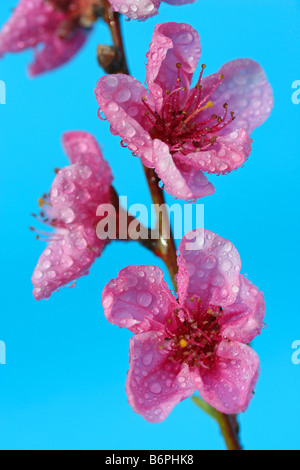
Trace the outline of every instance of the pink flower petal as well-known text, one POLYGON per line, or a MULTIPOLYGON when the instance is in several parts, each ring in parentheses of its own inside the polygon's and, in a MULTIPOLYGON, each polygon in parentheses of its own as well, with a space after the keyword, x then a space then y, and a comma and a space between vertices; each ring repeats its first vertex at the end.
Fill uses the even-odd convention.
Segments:
POLYGON ((50 34, 53 34, 60 22, 65 18, 65 14, 55 10, 43 0, 20 0, 11 17, 3 27, 0 36, 0 56, 7 52, 17 52, 22 51, 30 47, 34 47, 41 42, 50 34))
POLYGON ((191 377, 194 383, 202 397, 206 402, 221 412, 228 414, 237 414, 246 411, 252 398, 258 377, 259 373, 259 359, 256 353, 249 347, 241 343, 223 341, 220 344, 216 353, 219 359, 215 366, 212 370, 196 369, 191 373, 191 377))
MULTIPOLYGON (((206 111, 206 115, 210 115, 212 111, 218 115, 223 115, 224 111, 223 104, 228 102, 228 112, 235 112, 236 120, 228 127, 223 130, 224 135, 236 129, 245 129, 250 136, 254 129, 264 123, 271 113, 273 106, 273 93, 264 71, 258 63, 249 59, 239 59, 226 63, 217 73, 203 79, 203 96, 209 91, 218 80, 220 74, 224 75, 224 79, 222 83, 210 98, 214 104, 213 110, 206 111)), ((205 112, 202 116, 205 116, 205 112)))
POLYGON ((96 233, 94 227, 86 228, 83 226, 77 226, 74 230, 68 231, 57 231, 55 236, 58 240, 50 243, 41 255, 36 268, 33 274, 32 281, 34 286, 33 295, 38 300, 49 298, 53 292, 65 285, 83 276, 88 274, 89 269, 95 260, 100 255, 104 248, 106 243, 100 240, 96 237, 96 233))
POLYGON ((127 17, 131 19, 135 19, 144 20, 157 14, 158 14, 158 9, 162 0, 109 0, 113 10, 123 14, 127 17))
POLYGON ((110 322, 117 325, 121 328, 127 328, 136 333, 149 330, 150 326, 157 324, 159 329, 167 317, 169 312, 173 310, 178 306, 167 285, 163 278, 163 273, 158 267, 152 266, 129 266, 121 271, 117 279, 110 281, 103 291, 103 297, 102 301, 105 315, 110 322))
POLYGON ((87 35, 83 30, 79 29, 72 36, 63 39, 59 38, 56 34, 47 36, 43 41, 44 45, 43 49, 37 51, 35 55, 35 59, 33 64, 29 68, 30 75, 33 76, 50 71, 62 65, 67 62, 79 51, 86 41, 87 35))
POLYGON ((247 344, 251 342, 256 336, 260 334, 263 327, 263 322, 266 311, 264 296, 251 282, 241 275, 240 280, 240 289, 237 297, 235 303, 225 308, 222 317, 222 336, 225 338, 247 344))
POLYGON ((195 200, 213 194, 215 190, 212 184, 208 182, 207 178, 201 170, 192 168, 184 163, 175 164, 174 160, 169 151, 169 146, 158 139, 154 140, 153 149, 154 163, 158 176, 163 182, 165 191, 172 195, 175 198, 187 200, 195 200))
POLYGON ((173 156, 183 162, 190 163, 191 166, 208 173, 225 174, 242 166, 247 159, 251 151, 251 140, 247 133, 244 129, 238 129, 225 136, 218 137, 217 142, 211 150, 195 152, 185 156, 179 153, 177 153, 173 156))
POLYGON ((141 98, 146 97, 148 105, 154 109, 154 103, 152 98, 140 82, 130 76, 119 74, 115 75, 105 76, 100 79, 97 85, 95 92, 100 109, 109 121, 111 125, 111 132, 115 135, 119 135, 132 151, 138 153, 146 165, 152 166, 152 141, 148 131, 150 130, 152 126, 150 121, 146 118, 145 114, 147 110, 141 98))
MULTIPOLYGON (((185 86, 189 89, 192 77, 201 55, 200 37, 197 32, 190 26, 186 24, 169 22, 157 25, 155 29, 149 51, 147 54, 148 59, 146 80, 150 91, 156 102, 156 110, 159 111, 162 104, 162 97, 166 90, 173 90, 178 76, 178 71, 177 64, 181 63, 181 76, 182 80, 179 86, 185 86)), ((180 93, 186 100, 187 93, 180 93)))
POLYGON ((238 252, 232 243, 207 230, 201 229, 189 233, 184 237, 179 246, 179 255, 178 260, 179 272, 177 281, 180 303, 183 304, 190 297, 197 296, 201 299, 204 306, 216 306, 225 307, 235 302, 239 291, 240 281, 241 260, 238 252))
POLYGON ((71 159, 75 163, 59 171, 53 183, 50 194, 52 217, 59 220, 57 223, 59 227, 61 222, 68 225, 87 222, 93 229, 93 224, 96 220, 96 214, 98 206, 103 203, 109 202, 110 198, 110 189, 113 178, 110 167, 103 158, 100 150, 92 135, 85 133, 72 132, 64 134, 63 140, 65 148, 71 159))
POLYGON ((130 368, 127 379, 126 388, 129 402, 135 412, 139 413, 148 421, 154 423, 163 421, 177 404, 192 394, 196 388, 190 380, 188 369, 186 365, 175 364, 168 360, 168 354, 159 348, 162 341, 162 332, 151 332, 140 334, 133 337, 130 342, 130 368))
POLYGON ((81 165, 88 165, 93 172, 96 173, 99 178, 101 177, 102 183, 106 185, 106 193, 112 182, 113 178, 110 166, 104 159, 96 139, 89 133, 81 131, 71 131, 63 133, 62 141, 64 149, 69 158, 70 162, 73 164, 77 163, 81 165))

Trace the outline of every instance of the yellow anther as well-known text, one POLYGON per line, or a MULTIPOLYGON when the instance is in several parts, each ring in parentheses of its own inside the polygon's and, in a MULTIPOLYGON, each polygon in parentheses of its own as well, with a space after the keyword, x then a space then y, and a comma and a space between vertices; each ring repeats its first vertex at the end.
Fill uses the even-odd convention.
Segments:
POLYGON ((214 105, 212 101, 210 101, 201 109, 203 110, 208 108, 212 108, 214 105))
POLYGON ((207 110, 205 109, 212 108, 214 106, 212 101, 208 101, 208 103, 202 107, 201 108, 197 108, 195 112, 190 115, 187 119, 183 121, 185 124, 187 123, 202 111, 207 110))
POLYGON ((187 347, 188 343, 185 339, 181 339, 179 343, 180 347, 183 348, 183 349, 187 347))
POLYGON ((40 208, 44 207, 46 203, 46 202, 43 198, 39 198, 38 200, 38 204, 40 208))

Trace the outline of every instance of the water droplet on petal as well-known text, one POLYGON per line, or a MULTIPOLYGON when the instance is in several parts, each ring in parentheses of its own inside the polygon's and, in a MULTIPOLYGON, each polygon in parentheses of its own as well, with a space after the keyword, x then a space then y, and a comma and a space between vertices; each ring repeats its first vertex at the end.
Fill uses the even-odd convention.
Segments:
POLYGON ((149 366, 152 362, 153 358, 153 354, 151 352, 149 353, 144 356, 142 361, 145 366, 149 366))
POLYGON ((139 292, 137 295, 137 301, 140 306, 145 307, 149 307, 151 303, 153 298, 151 294, 148 292, 139 292))
POLYGON ((161 393, 162 389, 161 385, 157 382, 150 384, 149 389, 152 393, 157 394, 161 393))

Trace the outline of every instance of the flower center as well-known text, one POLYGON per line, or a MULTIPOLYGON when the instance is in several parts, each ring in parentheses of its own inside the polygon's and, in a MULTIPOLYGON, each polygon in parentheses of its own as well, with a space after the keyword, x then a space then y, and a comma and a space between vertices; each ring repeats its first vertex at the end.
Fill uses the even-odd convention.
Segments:
POLYGON ((216 348, 222 339, 220 332, 220 326, 219 321, 222 315, 223 308, 209 308, 204 310, 200 299, 195 297, 190 299, 195 308, 178 308, 173 311, 166 328, 166 337, 162 348, 167 349, 171 352, 169 359, 174 362, 185 362, 191 367, 202 367, 207 369, 211 368, 214 362, 216 348))
POLYGON ((213 107, 213 103, 210 99, 213 94, 223 81, 224 76, 220 75, 218 81, 208 93, 204 93, 202 83, 203 74, 206 67, 203 63, 201 72, 196 86, 189 92, 182 84, 181 71, 181 64, 177 63, 178 77, 172 90, 166 90, 162 106, 160 113, 155 111, 149 106, 145 97, 141 98, 146 110, 145 115, 153 126, 150 132, 152 138, 157 138, 168 144, 171 154, 179 152, 185 155, 195 152, 204 151, 216 144, 219 132, 233 122, 235 116, 233 112, 228 113, 228 104, 224 103, 223 107, 224 111, 222 117, 215 114, 201 118, 205 110, 213 107), (186 104, 182 107, 182 96, 185 92, 190 94, 184 101, 186 104))

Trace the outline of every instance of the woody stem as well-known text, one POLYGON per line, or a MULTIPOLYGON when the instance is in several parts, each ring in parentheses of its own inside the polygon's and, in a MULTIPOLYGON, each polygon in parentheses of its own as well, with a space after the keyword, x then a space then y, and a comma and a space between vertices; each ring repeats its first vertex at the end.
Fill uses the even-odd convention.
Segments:
MULTIPOLYGON (((144 166, 144 170, 151 195, 158 217, 158 230, 159 234, 157 243, 151 246, 154 254, 163 260, 169 272, 175 290, 177 290, 176 276, 178 272, 177 259, 177 252, 174 238, 170 224, 170 220, 165 203, 165 199, 163 190, 159 185, 160 180, 153 169, 149 169, 144 166)), ((221 413, 211 407, 214 416, 218 423, 226 444, 228 450, 242 450, 238 434, 235 417, 221 413)), ((113 42, 115 47, 119 49, 123 58, 123 66, 122 73, 129 74, 121 30, 119 14, 112 11, 107 1, 107 6, 104 18, 110 29, 113 42)))
POLYGON ((111 7, 108 0, 105 0, 105 6, 106 4, 105 12, 103 16, 104 21, 106 22, 110 30, 111 35, 114 46, 118 49, 121 54, 122 58, 122 64, 119 73, 129 74, 129 71, 127 63, 125 51, 124 44, 122 36, 120 20, 120 14, 112 11, 111 7))
POLYGON ((156 245, 155 254, 163 260, 168 270, 175 289, 177 289, 177 286, 175 278, 178 271, 176 249, 175 241, 173 235, 168 212, 165 203, 165 199, 163 191, 159 186, 160 181, 154 170, 144 167, 144 170, 151 195, 153 203, 155 206, 157 217, 158 237, 158 241, 156 245))
POLYGON ((116 211, 118 225, 116 229, 117 240, 130 242, 131 241, 139 242, 143 246, 151 251, 155 253, 156 247, 156 241, 152 239, 151 233, 151 229, 144 227, 139 220, 137 225, 137 219, 129 213, 122 209, 120 205, 120 201, 119 196, 114 187, 111 185, 110 192, 110 198, 113 205, 116 211), (138 226, 140 235, 137 239, 135 232, 133 237, 130 229, 131 223, 133 223, 136 231, 138 226))

